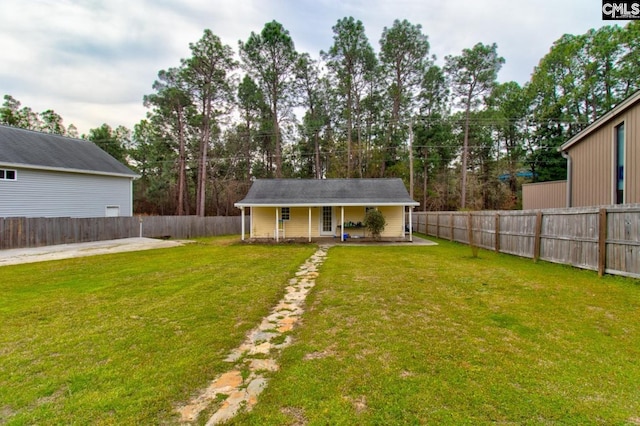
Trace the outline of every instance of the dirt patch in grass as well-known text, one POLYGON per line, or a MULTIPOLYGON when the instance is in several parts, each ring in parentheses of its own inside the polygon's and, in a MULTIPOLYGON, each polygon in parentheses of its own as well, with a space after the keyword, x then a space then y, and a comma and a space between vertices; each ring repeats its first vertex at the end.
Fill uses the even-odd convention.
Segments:
POLYGON ((302 408, 294 407, 283 407, 281 410, 282 413, 293 420, 293 422, 288 424, 291 426, 306 426, 308 422, 304 414, 304 410, 302 408))

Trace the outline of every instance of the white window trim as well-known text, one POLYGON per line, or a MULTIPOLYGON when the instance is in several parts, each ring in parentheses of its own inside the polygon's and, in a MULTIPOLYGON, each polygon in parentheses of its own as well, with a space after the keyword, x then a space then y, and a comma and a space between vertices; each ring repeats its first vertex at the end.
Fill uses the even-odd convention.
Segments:
POLYGON ((280 211, 281 217, 280 215, 280 220, 285 221, 289 221, 291 217, 291 208, 289 207, 281 207, 280 211), (286 210, 286 219, 285 216, 285 208, 286 210))
POLYGON ((18 180, 17 177, 18 174, 16 169, 3 169, 5 168, 1 169, 4 173, 4 175, 0 180, 5 181, 16 181, 18 180), (9 179, 6 177, 7 173, 8 172, 13 172, 14 177, 13 179, 9 179))
MULTIPOLYGON (((624 161, 623 168, 625 177, 628 171, 627 167, 628 163, 627 156, 628 158, 627 152, 628 148, 626 120, 621 120, 613 125, 612 130, 613 137, 612 138, 612 161, 611 165, 612 169, 612 184, 611 205, 617 205, 617 178, 618 174, 617 165, 617 128, 622 125, 624 126, 623 134, 624 140, 624 161)), ((623 178, 623 199, 622 204, 625 204, 627 199, 627 179, 623 178)))
POLYGON ((120 217, 121 215, 121 206, 119 205, 106 205, 105 208, 105 217, 120 217), (110 209, 117 209, 118 213, 118 215, 116 216, 109 216, 108 213, 110 209))

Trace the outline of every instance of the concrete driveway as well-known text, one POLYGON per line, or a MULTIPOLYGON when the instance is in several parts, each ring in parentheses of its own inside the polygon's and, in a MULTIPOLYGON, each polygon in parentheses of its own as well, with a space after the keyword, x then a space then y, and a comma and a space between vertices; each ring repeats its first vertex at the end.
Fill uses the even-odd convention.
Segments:
POLYGON ((176 247, 184 244, 184 241, 165 240, 161 240, 149 238, 127 238, 123 239, 111 240, 83 243, 65 244, 33 248, 0 250, 0 266, 20 264, 80 257, 114 253, 146 250, 164 248, 176 247))

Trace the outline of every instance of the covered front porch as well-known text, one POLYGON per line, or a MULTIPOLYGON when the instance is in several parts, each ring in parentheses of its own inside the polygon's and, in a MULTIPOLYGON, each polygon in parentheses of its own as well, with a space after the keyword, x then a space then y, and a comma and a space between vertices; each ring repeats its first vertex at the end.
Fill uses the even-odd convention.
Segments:
MULTIPOLYGON (((250 213, 249 240, 271 239, 277 242, 284 240, 304 240, 309 242, 321 240, 356 241, 368 241, 373 239, 364 224, 364 218, 368 209, 378 209, 385 218, 386 224, 384 231, 380 234, 380 241, 412 241, 413 236, 407 231, 413 228, 411 213, 413 206, 399 205, 310 205, 250 206, 250 213)), ((241 213, 243 218, 242 241, 246 238, 247 231, 244 227, 245 207, 241 205, 241 213)))

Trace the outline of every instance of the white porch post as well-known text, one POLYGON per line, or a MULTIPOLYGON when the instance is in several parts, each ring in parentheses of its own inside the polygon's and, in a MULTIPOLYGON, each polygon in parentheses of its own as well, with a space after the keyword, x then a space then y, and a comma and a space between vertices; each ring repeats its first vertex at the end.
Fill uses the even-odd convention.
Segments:
POLYGON ((409 206, 409 234, 410 236, 409 241, 411 242, 413 241, 412 234, 412 216, 413 206, 409 206))
POLYGON ((308 241, 311 242, 312 224, 312 210, 310 206, 308 209, 308 241))
POLYGON ((253 227, 253 223, 254 217, 253 212, 254 208, 252 206, 250 209, 250 238, 252 239, 254 238, 253 227))
POLYGON ((245 208, 243 207, 241 207, 241 240, 244 241, 245 239, 245 208))
POLYGON ((341 221, 340 225, 341 233, 341 242, 345 241, 344 240, 344 230, 345 232, 344 225, 344 206, 341 206, 341 221))
POLYGON ((277 243, 279 240, 279 215, 278 208, 275 208, 275 239, 277 243))
POLYGON ((403 205, 402 208, 402 234, 404 239, 406 239, 406 206, 403 205))

